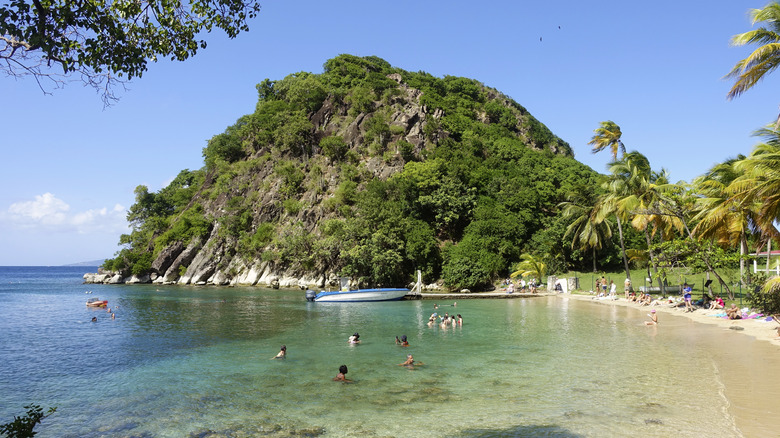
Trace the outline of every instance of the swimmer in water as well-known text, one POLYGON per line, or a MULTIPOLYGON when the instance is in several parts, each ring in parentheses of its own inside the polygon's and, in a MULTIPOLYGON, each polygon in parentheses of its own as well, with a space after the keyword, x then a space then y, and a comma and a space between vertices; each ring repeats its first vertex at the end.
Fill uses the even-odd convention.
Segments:
POLYGON ((401 345, 403 347, 408 347, 409 345, 408 340, 407 342, 407 337, 406 335, 402 335, 400 341, 399 339, 396 335, 396 343, 397 345, 401 345))
POLYGON ((352 336, 349 337, 348 342, 350 344, 359 344, 360 342, 359 337, 360 337, 359 333, 355 332, 352 336))
POLYGON ((350 380, 345 378, 346 373, 347 375, 348 369, 346 365, 341 365, 339 368, 339 372, 336 377, 335 376, 332 380, 334 381, 347 382, 353 382, 350 380))
POLYGON ((285 359, 286 357, 286 345, 282 345, 279 353, 271 359, 285 359))
POLYGON ((400 364, 397 365, 399 366, 403 366, 409 369, 414 369, 415 364, 416 366, 423 365, 423 363, 421 362, 415 362, 415 361, 412 354, 408 354, 407 357, 406 361, 400 364))

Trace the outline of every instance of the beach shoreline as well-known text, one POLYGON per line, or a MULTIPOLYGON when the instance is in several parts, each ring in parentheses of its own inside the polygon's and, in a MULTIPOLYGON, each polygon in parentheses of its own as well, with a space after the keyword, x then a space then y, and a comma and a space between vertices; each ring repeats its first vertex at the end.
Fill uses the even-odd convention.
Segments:
MULTIPOLYGON (((683 336, 690 332, 709 338, 720 339, 722 347, 712 350, 712 342, 702 342, 701 348, 710 351, 723 396, 728 402, 729 415, 734 421, 737 436, 751 437, 756 436, 773 436, 780 427, 780 417, 777 410, 776 394, 780 393, 780 358, 776 354, 780 345, 776 330, 779 325, 774 321, 766 321, 767 318, 730 320, 711 315, 722 312, 699 309, 692 312, 685 312, 683 307, 671 307, 667 305, 641 306, 622 297, 616 300, 602 299, 587 295, 567 294, 556 294, 561 299, 568 299, 615 307, 633 308, 639 312, 649 313, 651 309, 656 309, 659 321, 658 325, 647 328, 661 330, 667 328, 680 331, 683 336), (679 324, 686 320, 691 324, 679 324)), ((699 343, 692 339, 691 347, 698 349, 699 343)))
POLYGON ((669 314, 689 319, 695 322, 711 325, 747 335, 759 340, 768 342, 776 348, 780 348, 780 340, 777 333, 778 323, 774 321, 766 321, 766 314, 763 318, 730 320, 713 315, 725 312, 721 310, 698 309, 692 312, 685 312, 683 307, 671 307, 667 304, 661 304, 653 306, 641 306, 620 296, 617 300, 605 299, 598 299, 594 296, 574 294, 557 294, 558 297, 574 299, 608 305, 634 308, 639 311, 649 311, 654 308, 659 314, 669 314))

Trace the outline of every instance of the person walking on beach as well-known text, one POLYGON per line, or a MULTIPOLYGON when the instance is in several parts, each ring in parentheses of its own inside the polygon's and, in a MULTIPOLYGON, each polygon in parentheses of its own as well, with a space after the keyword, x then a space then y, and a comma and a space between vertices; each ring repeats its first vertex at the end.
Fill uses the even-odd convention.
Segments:
POLYGON ((626 278, 624 282, 624 288, 625 298, 628 299, 629 297, 631 286, 631 282, 630 278, 626 278))
POLYGON ((610 297, 612 300, 616 300, 617 299, 616 294, 617 287, 614 281, 610 280, 610 294, 609 292, 610 297))

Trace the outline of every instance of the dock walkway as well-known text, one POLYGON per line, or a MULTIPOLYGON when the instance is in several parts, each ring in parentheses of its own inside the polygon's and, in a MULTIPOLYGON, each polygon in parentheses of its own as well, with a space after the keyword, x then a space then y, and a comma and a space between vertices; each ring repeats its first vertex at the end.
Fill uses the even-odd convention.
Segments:
POLYGON ((532 293, 520 293, 516 292, 511 294, 504 292, 485 292, 463 293, 425 293, 409 295, 404 296, 404 300, 414 300, 418 299, 427 300, 452 300, 475 299, 506 299, 525 298, 549 296, 556 294, 544 291, 546 292, 532 293))

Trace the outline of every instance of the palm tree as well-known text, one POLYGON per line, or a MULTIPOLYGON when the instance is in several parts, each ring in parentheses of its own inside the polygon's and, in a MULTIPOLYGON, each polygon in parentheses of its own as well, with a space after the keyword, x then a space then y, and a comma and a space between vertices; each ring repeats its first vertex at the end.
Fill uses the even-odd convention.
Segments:
POLYGON ((613 161, 617 160, 618 151, 625 155, 626 151, 625 147, 621 140, 622 133, 620 127, 614 122, 610 120, 608 121, 600 122, 600 127, 595 130, 592 138, 587 144, 594 146, 592 151, 594 154, 606 149, 610 149, 612 154, 613 161))
POLYGON ((602 248, 605 242, 609 242, 612 236, 612 231, 608 221, 597 219, 598 215, 598 209, 596 205, 588 206, 589 202, 579 193, 573 192, 567 195, 568 200, 559 204, 562 209, 562 213, 565 218, 574 218, 573 222, 567 227, 564 238, 572 234, 572 249, 578 246, 583 250, 589 248, 592 250, 593 267, 593 273, 597 272, 596 257, 596 250, 602 248))
POLYGON ((743 174, 736 168, 736 164, 746 158, 741 155, 714 166, 704 175, 694 180, 694 185, 699 196, 696 203, 697 212, 693 219, 698 222, 692 231, 695 236, 716 241, 720 245, 729 247, 740 246, 740 278, 744 278, 745 262, 744 256, 747 251, 747 238, 749 234, 754 234, 758 231, 757 226, 758 219, 757 212, 759 206, 753 202, 743 202, 744 200, 732 196, 729 192, 728 187, 743 174))
MULTIPOLYGON (((624 155, 622 160, 611 163, 609 169, 611 174, 606 187, 609 192, 606 203, 611 204, 617 217, 626 220, 631 219, 631 223, 634 228, 644 232, 650 261, 663 293, 664 290, 663 280, 658 276, 658 264, 652 248, 652 237, 659 231, 666 236, 672 228, 680 228, 677 224, 667 216, 656 213, 659 194, 659 187, 668 183, 665 171, 659 174, 652 171, 648 159, 638 152, 633 151, 624 155)), ((624 257, 626 269, 628 275, 628 267, 625 248, 624 257)))
POLYGON ((538 257, 529 253, 525 253, 521 255, 521 260, 515 267, 515 272, 511 273, 510 277, 514 278, 518 276, 526 277, 531 276, 541 282, 546 274, 547 265, 543 262, 541 257, 538 257))
POLYGON ((749 157, 736 163, 734 168, 744 173, 729 186, 730 192, 743 203, 756 203, 760 205, 756 222, 758 227, 766 238, 779 238, 780 234, 773 224, 780 220, 780 131, 772 128, 766 128, 756 132, 757 136, 765 138, 765 142, 757 144, 749 157))
POLYGON ((726 76, 726 78, 736 78, 735 82, 728 94, 728 99, 733 99, 754 86, 759 81, 768 73, 780 66, 780 3, 773 1, 761 9, 752 9, 749 13, 753 26, 757 23, 765 23, 767 27, 763 27, 733 36, 730 43, 735 46, 743 46, 749 44, 761 44, 749 56, 738 62, 726 76))

